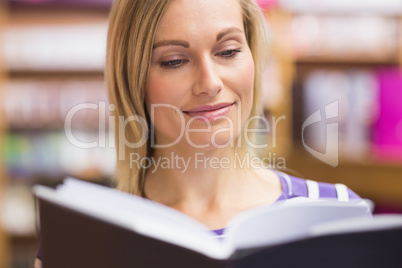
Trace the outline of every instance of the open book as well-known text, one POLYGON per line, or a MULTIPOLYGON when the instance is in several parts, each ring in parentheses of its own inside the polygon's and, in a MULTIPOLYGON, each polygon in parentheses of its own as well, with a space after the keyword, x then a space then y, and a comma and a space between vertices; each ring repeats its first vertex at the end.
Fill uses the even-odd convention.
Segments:
POLYGON ((363 200, 344 202, 332 200, 315 200, 304 198, 295 198, 269 206, 261 206, 241 213, 230 222, 221 238, 217 238, 215 233, 191 218, 175 210, 160 204, 106 187, 69 178, 56 189, 40 186, 34 186, 34 192, 39 202, 41 233, 41 248, 44 267, 204 267, 248 267, 252 262, 257 267, 266 267, 262 263, 275 263, 275 258, 280 262, 281 255, 288 256, 312 247, 320 250, 336 245, 338 237, 348 238, 354 235, 380 232, 398 229, 402 226, 402 218, 397 217, 380 224, 373 220, 368 207, 363 200))

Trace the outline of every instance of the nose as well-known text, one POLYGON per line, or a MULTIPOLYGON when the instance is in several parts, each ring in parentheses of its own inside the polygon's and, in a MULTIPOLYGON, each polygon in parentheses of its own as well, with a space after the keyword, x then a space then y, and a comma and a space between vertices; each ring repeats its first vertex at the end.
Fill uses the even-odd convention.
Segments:
POLYGON ((195 78, 193 86, 193 93, 196 95, 207 95, 211 97, 215 96, 217 94, 221 91, 223 87, 223 83, 217 69, 218 68, 214 63, 212 59, 207 56, 201 59, 200 59, 197 65, 195 78))

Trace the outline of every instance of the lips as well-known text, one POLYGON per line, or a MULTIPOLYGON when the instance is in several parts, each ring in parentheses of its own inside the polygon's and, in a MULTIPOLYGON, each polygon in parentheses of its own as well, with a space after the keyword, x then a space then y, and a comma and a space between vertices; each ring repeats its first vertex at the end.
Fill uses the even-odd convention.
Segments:
POLYGON ((195 119, 211 121, 216 121, 217 117, 221 117, 227 114, 231 109, 235 103, 218 103, 220 104, 210 105, 201 106, 182 112, 192 117, 198 117, 195 119))

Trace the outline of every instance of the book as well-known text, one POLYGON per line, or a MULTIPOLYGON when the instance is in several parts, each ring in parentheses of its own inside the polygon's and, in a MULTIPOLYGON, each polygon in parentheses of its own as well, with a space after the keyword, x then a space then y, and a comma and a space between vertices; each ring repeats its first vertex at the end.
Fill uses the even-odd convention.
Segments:
POLYGON ((379 91, 378 98, 379 106, 377 119, 373 128, 373 152, 377 159, 382 162, 400 163, 402 159, 402 138, 401 140, 402 126, 401 122, 402 110, 400 104, 402 100, 402 71, 398 68, 383 67, 377 70, 376 75, 379 91))
MULTIPOLYGON (((260 206, 241 213, 232 220, 225 229, 223 237, 217 238, 215 233, 197 221, 176 210, 149 200, 110 188, 69 178, 61 185, 55 189, 36 185, 33 190, 38 202, 41 231, 41 247, 43 267, 212 267, 256 267, 298 265, 323 265, 329 261, 337 264, 350 263, 359 265, 376 263, 369 257, 378 256, 379 252, 385 254, 388 261, 397 262, 399 257, 391 255, 396 250, 402 250, 402 217, 391 218, 373 218, 364 200, 360 200, 344 202, 331 200, 295 198, 265 206, 260 206), (366 252, 376 252, 367 257, 366 252)), ((381 253, 378 262, 384 263, 381 253)))

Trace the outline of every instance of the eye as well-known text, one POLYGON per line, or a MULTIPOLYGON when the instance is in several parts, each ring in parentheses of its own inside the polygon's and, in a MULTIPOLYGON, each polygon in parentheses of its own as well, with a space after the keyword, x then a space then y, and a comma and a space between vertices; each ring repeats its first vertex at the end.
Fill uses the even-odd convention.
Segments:
POLYGON ((239 49, 233 49, 231 50, 226 50, 218 53, 217 55, 227 58, 231 58, 236 56, 237 54, 241 52, 241 50, 239 49))
POLYGON ((181 66, 188 61, 184 60, 176 59, 178 60, 174 60, 162 62, 160 64, 161 67, 164 68, 172 69, 181 67, 181 66))

